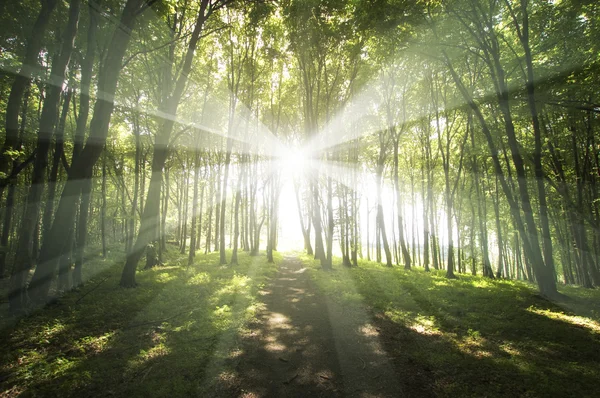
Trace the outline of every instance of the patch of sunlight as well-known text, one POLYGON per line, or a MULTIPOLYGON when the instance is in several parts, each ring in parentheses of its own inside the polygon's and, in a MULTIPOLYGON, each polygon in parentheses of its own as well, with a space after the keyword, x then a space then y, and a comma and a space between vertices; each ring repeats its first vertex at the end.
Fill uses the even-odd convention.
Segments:
POLYGON ((213 314, 219 317, 231 316, 231 308, 226 304, 222 306, 217 306, 215 310, 214 309, 213 314))
POLYGON ((512 357, 517 356, 521 356, 522 354, 521 352, 514 344, 510 343, 505 343, 498 346, 503 351, 508 354, 512 357))
POLYGON ((54 377, 59 376, 66 373, 67 371, 71 369, 77 365, 77 361, 72 360, 59 356, 51 362, 49 367, 47 371, 49 373, 54 377))
POLYGON ((49 323, 42 326, 42 328, 38 334, 34 338, 36 343, 50 343, 50 339, 51 339, 61 332, 65 330, 66 326, 60 320, 55 320, 53 323, 49 323))
POLYGON ((251 280, 248 276, 235 273, 228 282, 226 286, 225 286, 217 292, 217 295, 222 295, 234 293, 247 292, 249 287, 249 283, 251 280))
POLYGON ((167 272, 163 272, 159 274, 158 274, 156 278, 157 282, 162 283, 166 283, 176 278, 176 276, 171 274, 167 272))
POLYGON ((147 350, 141 350, 139 354, 139 359, 144 362, 164 356, 168 355, 170 353, 170 349, 162 342, 147 350))
POLYGON ((417 315, 414 319, 412 323, 409 328, 415 331, 420 334, 431 336, 439 336, 442 334, 439 330, 435 325, 435 318, 432 316, 417 315))
POLYGON ((396 309, 391 309, 393 310, 388 310, 384 312, 385 316, 387 316, 392 322, 399 323, 406 323, 410 318, 411 320, 411 313, 407 311, 404 311, 396 309))
POLYGON ((265 304, 261 303, 255 303, 248 306, 245 311, 245 315, 248 317, 253 317, 257 315, 258 313, 266 308, 265 304))
POLYGON ((464 338, 460 339, 457 343, 459 350, 474 357, 479 358, 490 358, 494 356, 492 352, 484 348, 485 339, 481 337, 480 333, 476 330, 468 329, 467 334, 464 338))
POLYGON ((558 312, 547 309, 546 310, 537 308, 531 306, 526 310, 529 312, 548 317, 548 318, 558 320, 569 323, 575 326, 585 328, 594 333, 600 334, 600 324, 592 319, 580 316, 572 315, 568 315, 563 312, 558 312))
POLYGON ((218 375, 218 379, 222 381, 231 381, 235 380, 236 376, 235 373, 228 371, 223 371, 218 375))
POLYGON ((244 351, 240 349, 235 349, 230 352, 229 357, 230 359, 234 359, 238 357, 239 357, 244 354, 244 351))
POLYGON ((42 362, 46 356, 46 352, 31 350, 27 350, 19 354, 17 361, 13 362, 13 365, 16 366, 17 371, 22 371, 26 373, 30 371, 29 366, 30 365, 42 362))
POLYGON ((289 323, 289 318, 282 314, 278 313, 271 313, 267 320, 268 323, 271 328, 284 329, 291 329, 291 325, 289 323))
POLYGON ((359 328, 360 333, 367 337, 375 337, 379 335, 378 331, 374 326, 369 323, 365 324, 360 327, 359 328))
POLYGON ((491 358, 494 356, 493 355, 490 351, 482 349, 475 349, 477 350, 472 350, 471 353, 474 357, 479 358, 491 358))
POLYGON ((287 349, 286 345, 276 342, 270 342, 265 345, 265 349, 268 351, 275 352, 282 352, 286 350, 287 349))
POLYGON ((195 320, 186 320, 182 325, 174 327, 172 330, 175 332, 188 331, 192 329, 196 322, 195 320))
POLYGON ((434 281, 433 284, 436 286, 450 286, 450 284, 448 280, 446 279, 441 279, 441 278, 439 279, 434 281))
POLYGON ((474 279, 471 284, 474 287, 479 288, 483 288, 494 287, 493 283, 482 278, 477 278, 479 279, 474 279))
POLYGON ((87 336, 80 339, 75 343, 76 346, 82 353, 91 352, 96 354, 104 350, 115 333, 116 332, 112 331, 99 336, 87 336))
POLYGON ((237 287, 245 287, 251 279, 246 275, 242 275, 235 273, 231 281, 232 284, 237 287))
POLYGON ((342 299, 346 302, 355 304, 362 303, 363 299, 362 295, 358 292, 345 292, 343 293, 342 294, 342 299))
POLYGON ((209 283, 211 279, 209 274, 205 272, 202 272, 197 274, 190 278, 187 282, 188 285, 200 285, 209 283))
POLYGON ((213 318, 212 322, 213 326, 219 330, 223 331, 228 329, 232 327, 233 321, 232 310, 229 305, 226 304, 222 306, 217 306, 213 312, 213 318))

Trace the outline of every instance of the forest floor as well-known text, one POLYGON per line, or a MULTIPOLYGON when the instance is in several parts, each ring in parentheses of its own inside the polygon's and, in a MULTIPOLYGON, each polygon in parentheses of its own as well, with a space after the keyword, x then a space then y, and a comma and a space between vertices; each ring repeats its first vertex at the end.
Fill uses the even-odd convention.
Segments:
MULTIPOLYGON (((345 308, 321 293, 309 278, 309 270, 296 256, 288 255, 283 258, 277 274, 270 285, 259 292, 264 298, 265 305, 258 318, 247 326, 247 332, 243 334, 236 354, 229 359, 226 368, 232 370, 209 392, 209 396, 238 397, 398 397, 407 396, 402 378, 397 376, 391 363, 378 338, 378 331, 371 323, 368 314, 364 311, 347 312, 345 308)), ((425 391, 420 390, 417 395, 422 396, 425 391)))
POLYGON ((600 290, 562 287, 569 299, 560 303, 552 303, 537 295, 534 287, 526 283, 460 275, 458 280, 446 280, 441 271, 404 270, 399 267, 389 268, 364 261, 356 268, 335 267, 333 271, 323 271, 313 259, 299 253, 277 254, 275 264, 268 264, 263 255, 254 258, 242 252, 239 266, 218 266, 218 254, 199 255, 193 267, 185 267, 185 258, 172 248, 163 266, 138 273, 138 288, 122 289, 118 285, 124 254, 115 250, 108 258, 91 260, 87 268, 89 280, 84 287, 59 297, 53 304, 17 319, 0 314, 0 397, 25 396, 114 396, 322 397, 523 396, 594 396, 600 375, 600 290))

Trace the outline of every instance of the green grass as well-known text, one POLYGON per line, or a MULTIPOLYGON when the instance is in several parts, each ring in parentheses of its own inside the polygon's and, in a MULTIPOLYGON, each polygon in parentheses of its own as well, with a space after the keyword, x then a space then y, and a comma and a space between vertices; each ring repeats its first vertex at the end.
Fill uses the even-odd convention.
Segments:
POLYGON ((119 288, 118 284, 123 264, 123 253, 114 253, 106 260, 95 259, 86 265, 89 269, 103 269, 79 290, 61 297, 56 303, 23 318, 10 327, 6 318, 0 336, 0 386, 1 396, 15 396, 22 393, 28 396, 199 396, 210 383, 223 360, 235 348, 237 335, 262 307, 258 293, 275 273, 281 257, 276 256, 276 264, 267 264, 264 255, 253 257, 241 252, 238 266, 218 266, 218 254, 199 255, 193 267, 185 267, 187 261, 171 248, 164 265, 137 275, 138 287, 134 289, 119 288))
POLYGON ((344 306, 349 314, 358 306, 366 306, 380 334, 382 342, 401 378, 413 378, 415 385, 421 384, 434 396, 536 396, 596 396, 600 369, 600 291, 568 287, 561 289, 570 298, 560 303, 550 302, 539 296, 533 286, 520 282, 499 280, 495 281, 461 274, 457 280, 447 280, 442 271, 426 273, 421 269, 406 271, 400 268, 387 268, 374 263, 361 262, 358 268, 346 269, 338 265, 332 272, 323 272, 312 258, 304 256, 303 261, 309 265, 311 278, 321 291, 344 306))

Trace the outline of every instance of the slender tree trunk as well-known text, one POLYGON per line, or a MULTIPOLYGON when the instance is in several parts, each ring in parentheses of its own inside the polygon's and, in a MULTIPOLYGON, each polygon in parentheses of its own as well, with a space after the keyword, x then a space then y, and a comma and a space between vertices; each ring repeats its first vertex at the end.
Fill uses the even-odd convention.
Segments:
MULTIPOLYGON (((132 252, 128 254, 127 259, 122 275, 120 285, 126 287, 136 286, 135 277, 136 268, 143 251, 150 242, 159 242, 159 215, 162 178, 162 174, 168 155, 168 146, 171 133, 175 122, 174 118, 166 118, 162 123, 156 136, 152 164, 152 173, 146 203, 140 224, 140 231, 132 252)), ((186 52, 184 56, 179 75, 176 81, 172 92, 168 92, 162 111, 169 115, 176 115, 179 103, 186 87, 197 45, 200 39, 204 24, 213 9, 207 10, 210 0, 201 0, 200 6, 186 52)))
MULTIPOLYGON (((0 152, 0 172, 8 173, 11 162, 10 158, 6 153, 17 148, 19 129, 19 116, 21 108, 23 104, 23 98, 30 83, 31 78, 34 72, 39 66, 38 58, 42 47, 42 41, 48 24, 52 14, 58 2, 57 0, 41 0, 41 9, 33 26, 31 31, 31 35, 26 42, 25 53, 21 67, 19 71, 16 75, 11 88, 6 107, 5 120, 6 137, 0 152)), ((58 75, 58 71, 53 71, 54 75, 58 75)), ((2 195, 2 191, 0 191, 0 198, 2 195)))
MULTIPOLYGON (((34 262, 31 249, 32 241, 38 221, 48 159, 48 154, 54 129, 58 115, 58 104, 74 44, 79 17, 80 0, 71 0, 69 6, 69 17, 63 36, 63 40, 59 55, 52 61, 51 76, 50 81, 47 85, 46 95, 44 99, 37 140, 36 153, 33 168, 31 186, 27 196, 26 215, 21 226, 15 261, 9 288, 9 304, 11 312, 20 312, 26 304, 25 286, 28 273, 34 262)), ((17 114, 21 104, 23 92, 18 97, 17 114)), ((61 239, 70 240, 70 235, 64 235, 61 239)), ((69 229, 69 234, 72 228, 72 224, 69 229)), ((43 11, 46 2, 42 6, 43 11)), ((49 239, 42 243, 46 244, 49 239)), ((9 123, 7 119, 7 128, 9 123)))
MULTIPOLYGON (((224 265, 227 264, 226 252, 225 233, 226 209, 227 188, 228 182, 229 172, 229 168, 231 160, 231 154, 233 142, 232 138, 227 138, 227 150, 226 154, 225 161, 222 186, 220 214, 219 235, 219 244, 220 264, 224 265)), ((229 117, 233 117, 232 113, 229 117)))
POLYGON ((187 244, 187 236, 188 214, 189 202, 188 204, 189 194, 189 184, 190 174, 191 170, 189 166, 189 158, 186 157, 186 170, 184 170, 184 182, 182 188, 182 192, 183 196, 182 200, 183 208, 182 231, 182 236, 180 253, 183 254, 185 253, 187 244))
MULTIPOLYGON (((13 174, 9 179, 7 182, 8 188, 5 205, 2 229, 2 235, 0 238, 0 279, 4 276, 6 265, 6 261, 9 251, 9 239, 11 235, 11 230, 14 208, 14 204, 16 188, 16 176, 14 173, 20 164, 17 160, 13 160, 12 168, 13 174)), ((30 92, 30 86, 28 86, 25 96, 22 113, 20 131, 17 146, 21 146, 27 122, 27 114, 30 92)), ((1 198, 1 191, 0 193, 0 200, 1 198)))
POLYGON ((199 150, 197 147, 195 150, 193 165, 192 169, 194 170, 193 194, 192 207, 191 234, 190 232, 190 244, 188 260, 188 266, 192 265, 194 260, 196 249, 196 232, 197 234, 196 224, 198 209, 198 197, 199 169, 199 150))
MULTIPOLYGON (((240 169, 239 173, 235 195, 234 214, 233 239, 233 246, 231 262, 232 265, 238 265, 238 248, 240 231, 239 230, 239 215, 241 199, 241 183, 243 179, 243 173, 240 169)), ((241 169, 241 162, 237 162, 240 164, 241 169)))
POLYGON ((399 177, 398 171, 399 165, 398 152, 399 138, 395 137, 393 140, 393 174, 395 191, 396 195, 397 215, 398 228, 399 234, 398 238, 401 249, 404 265, 404 269, 410 270, 412 262, 409 250, 408 250, 404 233, 403 224, 404 226, 403 214, 402 216, 403 210, 399 177))
POLYGON ((324 244, 322 234, 321 207, 320 209, 318 186, 318 175, 316 171, 314 175, 311 188, 312 188, 312 198, 313 202, 312 206, 313 220, 313 225, 315 232, 315 258, 319 260, 322 268, 325 269, 329 269, 324 248, 324 244))
POLYGON ((334 227, 333 204, 333 199, 332 184, 331 177, 327 176, 327 231, 326 235, 327 243, 327 251, 326 256, 327 268, 332 268, 332 257, 333 241, 334 227))
POLYGON ((215 219, 215 226, 214 247, 214 251, 219 251, 219 243, 220 241, 219 236, 220 232, 221 210, 221 203, 222 205, 221 196, 222 176, 221 172, 222 168, 220 161, 221 159, 219 156, 219 165, 217 173, 217 183, 216 196, 215 219))
POLYGON ((102 169, 101 192, 101 198, 100 221, 100 228, 102 247, 102 255, 105 259, 107 255, 106 232, 106 170, 106 146, 102 158, 102 169))
POLYGON ((207 221, 208 219, 207 232, 205 246, 205 254, 207 254, 211 251, 212 235, 212 230, 213 208, 214 208, 213 203, 213 199, 215 195, 215 182, 210 180, 212 180, 213 177, 211 172, 211 177, 206 181, 211 181, 209 193, 208 194, 208 199, 209 201, 208 206, 208 210, 207 221))
POLYGON ((498 265, 496 274, 496 278, 502 278, 503 254, 503 245, 504 247, 503 238, 502 227, 500 217, 499 207, 498 184, 498 178, 496 175, 495 184, 495 189, 496 193, 494 203, 494 209, 496 221, 497 238, 498 252, 498 265))

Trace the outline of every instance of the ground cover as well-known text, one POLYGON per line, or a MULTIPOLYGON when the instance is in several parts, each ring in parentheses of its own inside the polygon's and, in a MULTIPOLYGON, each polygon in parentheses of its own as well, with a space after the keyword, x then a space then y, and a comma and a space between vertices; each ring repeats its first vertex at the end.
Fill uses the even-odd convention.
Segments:
POLYGON ((317 287, 351 313, 357 308, 365 307, 371 315, 375 329, 400 378, 408 379, 407 384, 421 388, 429 386, 431 394, 442 396, 596 396, 600 371, 600 291, 566 286, 560 290, 569 297, 561 302, 551 302, 539 296, 533 286, 522 282, 499 280, 495 281, 461 274, 458 280, 448 280, 440 270, 426 273, 421 269, 406 271, 399 267, 389 268, 363 260, 358 267, 350 269, 338 267, 331 272, 322 271, 313 259, 303 255, 303 262, 308 265, 312 280, 317 287))
POLYGON ((228 345, 227 340, 233 339, 260 310, 259 290, 264 288, 277 269, 276 264, 267 264, 264 256, 253 257, 241 252, 238 266, 218 266, 218 253, 198 256, 194 266, 186 267, 186 258, 181 257, 175 249, 170 249, 163 266, 139 273, 137 289, 125 289, 118 286, 124 253, 114 252, 105 260, 95 259, 88 264, 89 269, 102 269, 80 289, 62 296, 49 306, 12 323, 10 319, 4 317, 0 340, 0 390, 3 397, 21 395, 32 396, 180 396, 199 395, 224 354, 219 347, 228 345))

